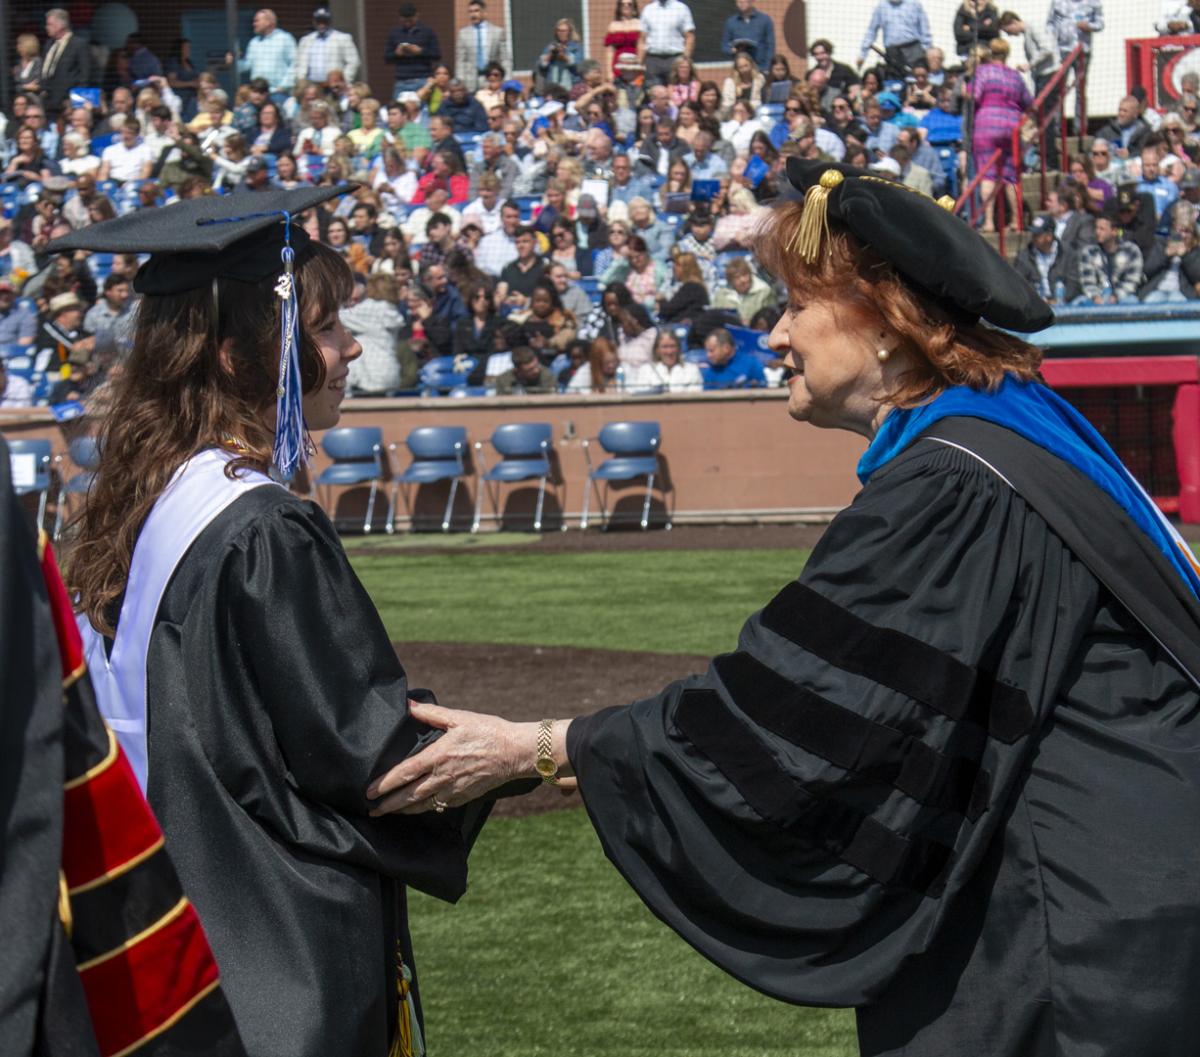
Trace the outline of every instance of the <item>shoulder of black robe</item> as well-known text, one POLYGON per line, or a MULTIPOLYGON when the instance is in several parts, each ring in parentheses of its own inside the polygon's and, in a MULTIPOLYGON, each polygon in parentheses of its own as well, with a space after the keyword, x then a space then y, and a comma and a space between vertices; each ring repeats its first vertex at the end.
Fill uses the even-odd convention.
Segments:
POLYGON ((62 844, 63 791, 62 689, 58 650, 30 525, 12 489, 8 446, 0 436, 0 657, 0 810, 0 932, 5 954, 0 959, 0 1053, 21 1057, 32 1052, 46 993, 54 932, 61 934, 56 911, 62 844))
POLYGON ((722 968, 773 997, 804 1004, 858 1006, 880 995, 908 959, 927 949, 953 896, 984 857, 1028 757, 1034 732, 1096 605, 1097 586, 1018 496, 972 457, 950 448, 898 460, 877 475, 830 525, 799 577, 744 626, 736 652, 716 658, 706 675, 676 684, 655 698, 572 722, 567 744, 584 800, 607 853, 655 913, 722 968))
POLYGON ((334 528, 319 509, 279 488, 262 486, 235 501, 201 534, 175 572, 160 606, 148 656, 148 795, 171 844, 180 874, 205 924, 243 1040, 254 1054, 307 1057, 332 1053, 385 1054, 395 1030, 394 954, 397 938, 412 965, 404 916, 404 884, 453 901, 465 890, 468 852, 489 808, 485 803, 434 815, 369 817, 365 790, 370 780, 419 747, 432 733, 408 715, 406 676, 371 600, 351 568, 334 528))

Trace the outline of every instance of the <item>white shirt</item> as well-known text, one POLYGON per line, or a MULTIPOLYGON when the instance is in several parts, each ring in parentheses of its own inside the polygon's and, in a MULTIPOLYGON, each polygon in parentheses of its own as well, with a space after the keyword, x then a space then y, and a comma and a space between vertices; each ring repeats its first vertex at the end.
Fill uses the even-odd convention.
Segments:
POLYGON ((510 237, 503 229, 499 227, 482 238, 475 251, 475 264, 485 273, 497 277, 506 265, 517 259, 518 255, 514 238, 510 237))
POLYGON ((651 0, 643 10, 640 17, 641 27, 645 37, 645 51, 652 55, 675 55, 684 52, 685 33, 696 31, 691 9, 681 0, 651 0))
POLYGON ((141 179, 143 171, 147 164, 152 164, 155 159, 149 147, 140 140, 131 148, 127 148, 122 141, 118 141, 105 148, 102 154, 102 162, 108 165, 108 178, 122 182, 141 179))
POLYGON ((0 408, 14 408, 27 407, 32 404, 32 388, 29 382, 25 379, 16 375, 8 374, 5 388, 0 397, 0 408))
POLYGON ((1168 35, 1171 31, 1167 28, 1170 22, 1184 22, 1188 28, 1183 29, 1182 34, 1190 34, 1191 18, 1191 10, 1187 0, 1163 0, 1160 19, 1155 23, 1155 31, 1162 35, 1168 35))
POLYGON ((633 383, 634 390, 643 389, 665 388, 667 392, 698 391, 703 389, 703 379, 698 366, 693 363, 681 360, 671 367, 656 361, 646 363, 637 368, 633 383))
POLYGON ((481 198, 477 198, 469 203, 462 211, 463 223, 474 222, 481 228, 485 236, 501 227, 501 212, 503 200, 498 196, 491 210, 486 209, 481 198))
MULTIPOLYGON (((433 214, 433 210, 426 206, 421 206, 411 213, 402 228, 405 237, 411 247, 421 246, 427 242, 426 224, 433 214)), ((450 220, 452 234, 456 235, 461 227, 461 215, 457 210, 447 205, 439 211, 447 216, 450 220)))

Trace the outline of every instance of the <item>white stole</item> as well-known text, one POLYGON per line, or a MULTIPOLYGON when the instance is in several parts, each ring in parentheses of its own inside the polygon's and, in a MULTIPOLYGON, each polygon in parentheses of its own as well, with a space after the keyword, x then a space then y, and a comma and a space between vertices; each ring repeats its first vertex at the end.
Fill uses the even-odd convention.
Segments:
POLYGON ((276 483, 265 475, 251 471, 231 480, 225 474, 226 465, 237 455, 217 448, 201 452, 179 468, 155 503, 135 545, 126 590, 111 655, 106 653, 104 639, 81 613, 76 619, 84 642, 85 655, 100 712, 117 737, 144 792, 148 778, 146 672, 148 650, 159 607, 175 569, 203 530, 229 505, 253 488, 276 483))

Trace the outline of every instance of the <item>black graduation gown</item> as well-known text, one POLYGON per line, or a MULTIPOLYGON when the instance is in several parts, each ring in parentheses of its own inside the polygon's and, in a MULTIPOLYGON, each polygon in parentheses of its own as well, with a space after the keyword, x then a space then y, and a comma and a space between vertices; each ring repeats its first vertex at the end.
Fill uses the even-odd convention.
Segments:
POLYGON ((405 914, 405 884, 453 902, 465 891, 468 850, 486 814, 486 805, 418 816, 370 819, 365 791, 370 780, 414 750, 429 730, 408 717, 406 677, 372 602, 353 572, 331 524, 319 509, 279 488, 262 486, 237 499, 203 531, 177 568, 162 599, 151 637, 147 662, 148 798, 161 823, 185 889, 200 913, 246 1050, 255 1057, 384 1057, 395 1033, 397 1012, 395 962, 398 940, 412 966, 405 914))
MULTIPOLYGON (((1120 567, 1099 579, 1021 495, 964 450, 922 439, 881 470, 831 525, 800 576, 745 625, 736 650, 654 698, 573 722, 567 745, 587 808, 609 857, 655 913, 697 949, 739 979, 772 996, 794 1003, 857 1007, 860 1048, 866 1055, 1030 1057, 1191 1057, 1200 1031, 1195 991, 1200 980, 1200 729, 1196 686, 1105 586, 1130 578, 1120 567)), ((1114 504, 1075 471, 1006 431, 977 422, 958 437, 997 431, 1014 441, 1040 491, 1078 500, 1080 550, 1109 533, 1115 550, 1132 539, 1114 504)), ((1179 609, 1165 575, 1144 577, 1137 608, 1179 609)))

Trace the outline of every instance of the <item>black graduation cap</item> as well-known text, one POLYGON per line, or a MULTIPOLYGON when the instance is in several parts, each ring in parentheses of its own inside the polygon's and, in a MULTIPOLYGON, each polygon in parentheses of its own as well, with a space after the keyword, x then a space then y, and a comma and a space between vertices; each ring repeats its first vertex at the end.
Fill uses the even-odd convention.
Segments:
POLYGON ((790 183, 805 195, 804 217, 793 249, 811 263, 818 259, 829 216, 841 222, 856 238, 891 264, 906 281, 957 313, 1025 334, 1046 328, 1054 322, 1053 312, 1033 288, 975 231, 952 212, 954 201, 947 196, 939 200, 857 167, 790 158, 786 169, 790 183))
POLYGON ((138 211, 72 232, 48 244, 51 252, 79 250, 120 253, 151 254, 149 261, 138 270, 133 288, 146 295, 176 294, 206 286, 217 276, 254 283, 282 271, 281 254, 287 239, 295 252, 307 245, 309 236, 296 224, 284 224, 284 217, 294 217, 323 202, 351 190, 354 185, 344 184, 291 190, 264 191, 251 195, 204 196, 164 207, 138 211))

